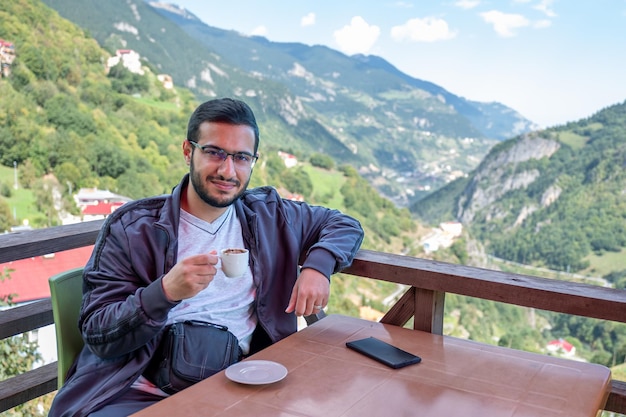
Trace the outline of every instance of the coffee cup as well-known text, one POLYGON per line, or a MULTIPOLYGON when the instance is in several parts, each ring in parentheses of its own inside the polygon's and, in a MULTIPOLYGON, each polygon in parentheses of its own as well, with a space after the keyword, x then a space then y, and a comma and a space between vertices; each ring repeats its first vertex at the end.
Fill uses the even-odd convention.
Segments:
POLYGON ((247 269, 249 262, 249 253, 247 249, 241 248, 229 248, 220 250, 221 268, 225 276, 232 278, 237 278, 243 276, 247 269))

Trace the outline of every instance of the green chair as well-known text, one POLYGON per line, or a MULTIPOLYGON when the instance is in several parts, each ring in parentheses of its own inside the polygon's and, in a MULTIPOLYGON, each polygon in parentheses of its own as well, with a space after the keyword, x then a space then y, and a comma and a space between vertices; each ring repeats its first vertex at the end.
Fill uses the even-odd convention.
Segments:
POLYGON ((80 332, 78 328, 78 320, 82 298, 82 280, 83 268, 82 267, 60 273, 49 278, 49 283, 51 294, 52 308, 55 325, 58 360, 58 386, 59 388, 64 384, 66 375, 73 362, 83 348, 84 343, 80 332))

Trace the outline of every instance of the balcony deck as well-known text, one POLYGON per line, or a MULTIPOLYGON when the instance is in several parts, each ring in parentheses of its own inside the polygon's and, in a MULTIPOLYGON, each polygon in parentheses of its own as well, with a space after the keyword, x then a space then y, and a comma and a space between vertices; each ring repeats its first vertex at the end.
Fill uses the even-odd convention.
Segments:
MULTIPOLYGON (((415 329, 441 334, 443 330, 443 318, 446 292, 494 301, 568 314, 619 322, 626 322, 626 291, 590 285, 567 282, 444 263, 422 259, 366 250, 360 250, 352 266, 345 273, 366 279, 381 280, 408 286, 408 290, 386 314, 381 321, 388 324, 405 325, 413 316, 415 329)), ((96 239, 103 221, 95 221, 0 236, 0 263, 91 245, 96 239)), ((56 362, 0 382, 0 412, 56 390, 57 384, 56 362)), ((50 299, 37 302, 0 312, 0 340, 51 324, 53 320, 50 299)), ((626 382, 612 380, 612 389, 604 410, 626 415, 626 382)))

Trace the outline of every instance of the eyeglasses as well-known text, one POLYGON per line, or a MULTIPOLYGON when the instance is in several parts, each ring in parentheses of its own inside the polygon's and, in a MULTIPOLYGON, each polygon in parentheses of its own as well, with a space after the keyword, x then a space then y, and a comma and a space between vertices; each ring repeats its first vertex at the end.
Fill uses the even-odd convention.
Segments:
POLYGON ((231 155, 235 168, 240 169, 252 169, 259 157, 246 152, 229 153, 222 149, 211 145, 200 146, 196 141, 187 140, 196 148, 199 149, 202 153, 209 161, 220 164, 226 161, 226 159, 231 155))

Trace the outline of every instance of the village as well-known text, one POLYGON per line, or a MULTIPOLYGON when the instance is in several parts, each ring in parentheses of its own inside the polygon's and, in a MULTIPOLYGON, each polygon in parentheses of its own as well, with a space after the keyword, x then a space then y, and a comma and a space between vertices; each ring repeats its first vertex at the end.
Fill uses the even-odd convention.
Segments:
POLYGON ((0 78, 5 78, 10 76, 11 70, 11 66, 15 58, 15 49, 13 43, 0 38, 0 78))

